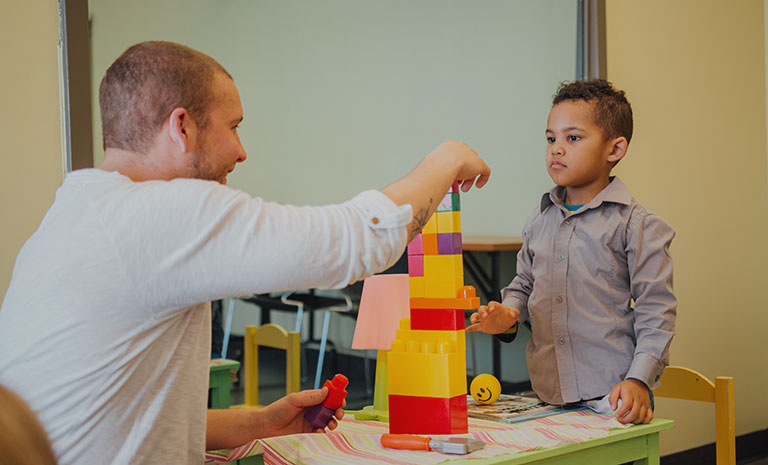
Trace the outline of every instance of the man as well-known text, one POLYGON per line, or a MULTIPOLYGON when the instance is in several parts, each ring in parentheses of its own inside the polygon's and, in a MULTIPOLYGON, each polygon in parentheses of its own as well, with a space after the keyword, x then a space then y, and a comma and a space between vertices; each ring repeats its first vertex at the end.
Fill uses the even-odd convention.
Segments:
POLYGON ((302 418, 303 408, 321 402, 328 392, 321 390, 292 394, 261 410, 212 410, 205 414, 210 346, 210 301, 231 296, 312 287, 339 288, 391 266, 402 253, 408 241, 418 233, 452 183, 461 179, 463 189, 486 184, 491 170, 466 144, 446 141, 428 155, 410 174, 379 191, 367 191, 340 205, 300 208, 269 203, 225 187, 227 174, 247 157, 236 132, 243 115, 238 92, 230 75, 214 59, 184 46, 166 42, 145 42, 129 48, 108 70, 99 88, 105 155, 101 169, 82 170, 68 175, 39 228, 20 251, 0 315, 0 382, 15 390, 39 416, 61 464, 120 463, 202 463, 205 449, 237 446, 251 439, 313 430, 302 418))

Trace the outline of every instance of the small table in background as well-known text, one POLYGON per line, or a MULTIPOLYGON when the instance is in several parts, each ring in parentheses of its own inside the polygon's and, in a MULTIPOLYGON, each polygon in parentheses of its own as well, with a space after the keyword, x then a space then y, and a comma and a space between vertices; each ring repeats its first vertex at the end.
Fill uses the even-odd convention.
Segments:
MULTIPOLYGON (((465 269, 474 280, 477 285, 477 290, 486 303, 491 300, 500 301, 501 271, 500 252, 518 252, 523 246, 522 236, 469 235, 462 235, 463 259, 465 269), (490 271, 485 271, 475 256, 474 253, 486 253, 490 259, 490 271)), ((501 381, 501 371, 500 342, 495 336, 492 340, 492 353, 493 375, 501 381)))

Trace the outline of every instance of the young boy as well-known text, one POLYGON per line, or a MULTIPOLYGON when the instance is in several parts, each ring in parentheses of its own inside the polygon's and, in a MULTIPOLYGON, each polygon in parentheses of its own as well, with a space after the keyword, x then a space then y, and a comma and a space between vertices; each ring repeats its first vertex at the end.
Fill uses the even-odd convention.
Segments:
POLYGON ((618 420, 624 423, 648 423, 653 417, 652 389, 656 386, 668 359, 668 348, 674 333, 676 301, 672 288, 672 261, 668 250, 675 233, 667 223, 637 202, 618 178, 610 176, 611 169, 625 156, 632 133, 632 109, 623 92, 613 88, 609 82, 600 79, 562 84, 555 96, 547 124, 546 168, 556 187, 544 195, 526 222, 523 232, 523 246, 518 255, 517 276, 502 292, 502 303, 490 302, 471 316, 472 325, 466 331, 484 331, 508 342, 513 339, 519 321, 530 320, 533 335, 527 346, 527 359, 533 389, 541 399, 550 404, 565 404, 601 398, 607 395, 618 420))

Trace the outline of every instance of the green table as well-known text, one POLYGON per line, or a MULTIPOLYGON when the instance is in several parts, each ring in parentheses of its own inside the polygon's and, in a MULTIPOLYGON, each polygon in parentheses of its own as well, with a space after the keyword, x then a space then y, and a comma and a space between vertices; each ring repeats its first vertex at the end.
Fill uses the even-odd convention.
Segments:
MULTIPOLYGON (((583 442, 519 453, 480 459, 463 459, 458 456, 446 456, 446 465, 495 465, 499 464, 514 465, 528 464, 543 465, 617 465, 634 462, 635 465, 660 465, 659 448, 659 433, 664 430, 671 429, 675 423, 671 420, 655 419, 647 425, 638 425, 625 429, 613 429, 608 437, 592 439, 583 442)), ((259 455, 228 463, 232 464, 263 464, 263 457, 259 455)))
POLYGON ((450 465, 468 464, 475 465, 494 465, 498 464, 513 465, 525 464, 548 465, 613 465, 622 464, 634 461, 635 465, 659 465, 660 461, 659 450, 659 431, 671 429, 675 423, 671 420, 661 419, 654 419, 647 425, 638 425, 625 429, 615 429, 611 431, 608 437, 592 439, 579 443, 574 443, 561 446, 514 454, 498 456, 486 459, 458 460, 449 461, 450 465))

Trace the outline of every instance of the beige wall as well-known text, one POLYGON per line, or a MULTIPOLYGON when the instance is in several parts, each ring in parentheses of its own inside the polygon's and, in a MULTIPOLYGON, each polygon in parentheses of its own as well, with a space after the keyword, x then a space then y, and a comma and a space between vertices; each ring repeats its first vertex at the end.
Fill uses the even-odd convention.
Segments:
MULTIPOLYGON (((765 401, 768 373, 765 369, 768 298, 765 289, 768 266, 768 204, 766 174, 766 117, 764 28, 763 0, 724 2, 716 0, 645 1, 615 0, 607 3, 607 70, 609 80, 627 92, 635 113, 635 132, 628 158, 617 167, 618 174, 625 180, 636 197, 671 223, 677 232, 672 251, 675 262, 675 287, 679 300, 677 332, 671 348, 672 363, 692 368, 711 378, 722 374, 736 377, 736 435, 768 428, 768 405, 765 401)), ((714 442, 714 409, 707 405, 662 399, 658 403, 657 416, 675 419, 676 429, 662 434, 662 454, 666 454, 714 442)))
POLYGON ((50 0, 29 0, 4 5, 0 14, 0 100, 0 139, 3 143, 0 158, 0 269, 0 296, 4 296, 10 279, 15 258, 24 242, 34 231, 53 200, 54 193, 62 178, 62 160, 59 95, 58 44, 58 3, 50 0))
MULTIPOLYGON (((627 91, 636 114, 636 134, 628 157, 618 168, 618 174, 626 181, 637 198, 668 220, 679 232, 672 249, 676 262, 676 289, 680 302, 678 332, 672 347, 672 363, 693 367, 708 376, 729 375, 736 377, 737 435, 768 428, 768 404, 764 402, 768 372, 757 367, 766 363, 765 331, 768 326, 768 296, 763 292, 768 266, 768 197, 766 156, 764 15, 762 0, 731 2, 682 0, 677 2, 613 0, 607 6, 608 78, 627 91)), ((62 179, 57 58, 58 23, 56 1, 35 0, 14 3, 13 14, 0 15, 0 103, 0 135, 4 151, 0 158, 0 295, 4 295, 17 251, 39 223, 62 179)), ((713 411, 709 406, 659 399, 657 415, 675 419, 676 429, 662 434, 662 453, 671 453, 714 441, 713 411)))

